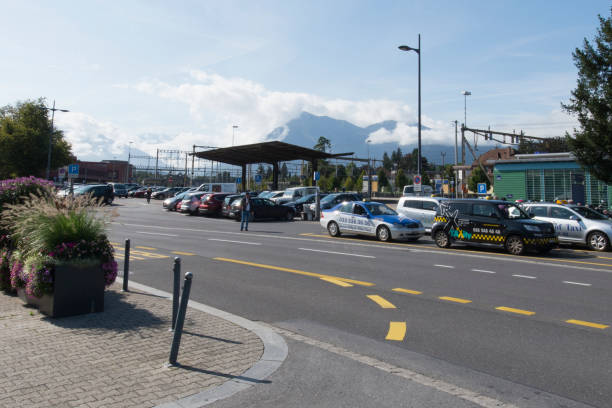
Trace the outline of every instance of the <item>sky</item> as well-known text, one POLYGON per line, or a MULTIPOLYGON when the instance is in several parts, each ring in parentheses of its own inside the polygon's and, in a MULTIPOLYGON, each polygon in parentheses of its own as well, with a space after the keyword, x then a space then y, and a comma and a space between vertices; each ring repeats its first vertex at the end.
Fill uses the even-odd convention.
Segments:
POLYGON ((422 123, 431 129, 423 132, 422 144, 454 144, 454 121, 467 122, 468 127, 520 132, 536 136, 560 136, 577 126, 575 119, 562 112, 561 103, 568 102, 577 79, 572 53, 586 38, 592 41, 599 25, 598 15, 610 17, 609 1, 446 1, 420 0, 406 1, 312 0, 256 1, 63 1, 0 0, 1 15, 0 36, 3 40, 0 68, 0 106, 41 97, 70 113, 57 112, 54 123, 66 136, 79 160, 127 159, 128 151, 155 154, 156 149, 191 150, 191 145, 224 146, 262 141, 273 130, 284 125, 304 111, 366 126, 386 120, 399 121, 393 132, 380 131, 370 136, 373 144, 392 141, 405 145, 415 143, 418 100, 418 54, 397 49, 403 44, 416 48, 421 35, 421 81, 422 123), (464 98, 462 90, 468 90, 473 94, 464 98))

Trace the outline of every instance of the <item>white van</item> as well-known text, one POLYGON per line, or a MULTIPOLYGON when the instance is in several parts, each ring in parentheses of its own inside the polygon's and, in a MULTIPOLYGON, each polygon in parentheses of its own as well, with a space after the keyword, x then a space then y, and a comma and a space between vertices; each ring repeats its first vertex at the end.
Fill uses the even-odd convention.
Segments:
POLYGON ((320 189, 315 186, 313 187, 295 187, 287 188, 284 192, 282 196, 274 199, 278 205, 287 202, 292 202, 309 195, 315 194, 320 189))
POLYGON ((205 183, 200 185, 197 189, 197 191, 220 193, 220 192, 227 193, 237 193, 236 183, 205 183))
POLYGON ((419 192, 415 192, 414 190, 414 186, 412 185, 406 185, 403 189, 403 196, 431 196, 433 193, 433 189, 431 186, 427 185, 421 185, 421 191, 419 192))

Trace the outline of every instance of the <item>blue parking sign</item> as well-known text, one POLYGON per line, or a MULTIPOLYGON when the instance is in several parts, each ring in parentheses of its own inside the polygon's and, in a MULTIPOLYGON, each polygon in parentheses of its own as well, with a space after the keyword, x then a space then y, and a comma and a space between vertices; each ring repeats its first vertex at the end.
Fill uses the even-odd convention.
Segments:
POLYGON ((478 183, 477 187, 478 193, 479 194, 486 194, 487 192, 487 188, 486 183, 478 183))
POLYGON ((69 177, 74 177, 79 175, 79 165, 77 164, 72 164, 68 166, 68 173, 69 177))
POLYGON ((256 174, 255 177, 255 182, 257 183, 261 183, 262 179, 262 176, 260 174, 256 174))

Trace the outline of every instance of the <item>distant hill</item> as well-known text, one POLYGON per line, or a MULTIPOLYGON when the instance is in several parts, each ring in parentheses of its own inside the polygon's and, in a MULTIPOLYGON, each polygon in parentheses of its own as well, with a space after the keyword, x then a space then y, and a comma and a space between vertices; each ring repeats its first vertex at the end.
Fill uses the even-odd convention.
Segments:
MULTIPOLYGON (((370 134, 382 128, 392 131, 397 126, 397 122, 393 120, 381 122, 365 127, 359 127, 347 121, 335 119, 327 116, 318 116, 304 112, 297 118, 287 122, 288 134, 281 140, 283 128, 277 128, 267 136, 266 140, 280 140, 284 142, 310 148, 316 144, 320 136, 328 138, 332 144, 332 153, 354 152, 355 157, 366 158, 368 150, 366 140, 370 134)), ((422 154, 430 162, 441 164, 441 152, 446 152, 445 163, 454 162, 454 145, 422 144, 422 154)), ((381 160, 384 152, 389 154, 398 148, 398 143, 384 143, 380 144, 369 144, 370 157, 381 160)), ((415 144, 399 146, 404 153, 412 152, 418 145, 415 144)), ((418 123, 410 126, 418 127, 418 123)), ((469 153, 467 158, 472 159, 469 153)))

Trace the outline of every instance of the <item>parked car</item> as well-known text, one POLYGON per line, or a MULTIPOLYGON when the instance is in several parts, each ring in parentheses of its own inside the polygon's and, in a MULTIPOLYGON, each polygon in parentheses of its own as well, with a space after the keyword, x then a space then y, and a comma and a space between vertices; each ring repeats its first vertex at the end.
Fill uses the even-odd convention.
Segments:
POLYGON ((558 238, 553 223, 533 219, 522 209, 516 204, 498 200, 458 199, 454 199, 441 202, 437 211, 434 224, 431 231, 432 237, 437 245, 444 248, 450 247, 452 243, 457 241, 468 243, 502 246, 510 253, 516 255, 521 255, 528 249, 533 249, 541 253, 547 252, 558 245, 558 238))
POLYGON ((428 197, 406 196, 400 198, 396 208, 397 212, 410 218, 421 221, 427 233, 430 232, 440 202, 447 200, 447 198, 439 197, 428 197))
POLYGON ((236 187, 236 183, 205 183, 198 186, 197 190, 205 192, 213 193, 221 192, 234 193, 237 191, 236 187))
MULTIPOLYGON (((292 206, 295 210, 296 216, 302 217, 303 219, 307 219, 304 209, 306 207, 310 204, 314 203, 316 199, 316 194, 312 194, 301 198, 296 201, 292 202, 288 202, 283 205, 292 206)), ((328 194, 320 194, 320 200, 328 194)))
POLYGON ((204 192, 199 191, 197 192, 193 192, 188 194, 182 199, 180 207, 180 212, 185 213, 192 215, 197 215, 198 211, 201 201, 202 197, 208 194, 204 192))
MULTIPOLYGON (((326 196, 320 201, 320 205, 321 211, 330 209, 334 207, 338 204, 345 201, 359 201, 362 199, 361 195, 354 193, 348 193, 333 193, 326 196)), ((304 207, 304 211, 314 215, 316 210, 315 206, 315 202, 304 207)))
MULTIPOLYGON (((288 206, 275 204, 275 202, 269 199, 261 198, 251 198, 251 216, 249 220, 272 219, 283 219, 289 221, 293 220, 295 213, 293 208, 288 206)), ((241 221, 241 200, 235 200, 231 206, 231 218, 233 218, 237 221, 241 221)))
POLYGON ((176 210, 176 206, 183 198, 186 194, 189 194, 187 192, 183 192, 171 197, 170 197, 164 200, 162 206, 165 209, 172 211, 176 210))
POLYGON ((97 185, 83 185, 73 190, 74 196, 89 195, 99 201, 108 205, 112 204, 114 199, 114 195, 112 186, 104 184, 97 185))
POLYGON ((224 199, 231 193, 214 193, 203 196, 198 210, 200 215, 210 215, 208 216, 216 215, 220 215, 223 207, 224 199))
POLYGON ((420 222, 401 215, 384 204, 376 202, 351 201, 353 202, 344 202, 332 208, 321 212, 320 225, 327 230, 331 236, 336 237, 344 233, 373 236, 377 237, 380 241, 401 240, 415 241, 425 234, 425 230, 420 222))
POLYGON ((267 194, 266 197, 261 197, 257 196, 260 198, 264 198, 268 199, 273 200, 276 198, 280 197, 284 194, 284 190, 281 190, 277 191, 273 191, 267 194))
POLYGON ((185 187, 170 187, 172 188, 168 188, 152 193, 152 194, 151 198, 155 199, 164 200, 169 197, 173 197, 175 195, 180 192, 185 191, 185 187))
POLYGON ((108 183, 108 185, 112 186, 113 192, 115 197, 120 197, 127 198, 128 196, 128 192, 127 188, 124 184, 116 183, 108 183))
POLYGON ((432 193, 433 195, 433 187, 432 187, 428 185, 421 185, 421 191, 419 192, 415 192, 414 189, 414 185, 407 185, 403 187, 403 196, 431 196, 432 193))
POLYGON ((283 204, 289 202, 295 201, 305 196, 309 195, 314 194, 318 191, 318 187, 292 187, 286 189, 283 193, 283 195, 279 197, 273 198, 273 202, 274 201, 279 204, 283 204))
POLYGON ((143 198, 148 188, 149 187, 140 187, 136 189, 129 192, 128 193, 128 197, 139 198, 143 198))
POLYGON ((563 243, 571 243, 588 246, 591 249, 597 251, 605 251, 610 249, 610 243, 612 240, 612 221, 608 217, 585 206, 571 205, 564 205, 549 203, 529 203, 521 205, 529 215, 535 219, 549 222, 553 224, 559 236, 559 241, 563 243))
POLYGON ((228 217, 229 219, 231 212, 231 206, 235 200, 239 199, 243 196, 241 194, 237 194, 235 195, 230 195, 226 196, 223 202, 222 207, 221 213, 224 217, 228 217))

